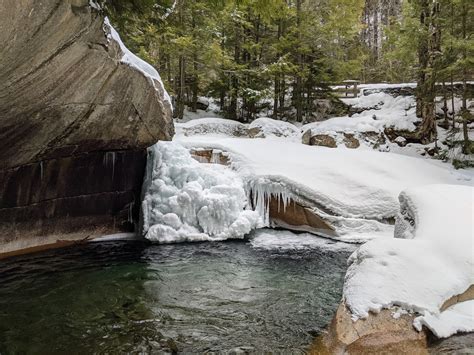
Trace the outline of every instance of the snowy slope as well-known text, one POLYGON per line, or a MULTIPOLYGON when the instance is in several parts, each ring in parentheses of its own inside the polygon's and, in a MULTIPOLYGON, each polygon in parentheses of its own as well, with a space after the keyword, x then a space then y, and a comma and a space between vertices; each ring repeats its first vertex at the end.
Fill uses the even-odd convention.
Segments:
MULTIPOLYGON (((440 319, 446 320, 450 317, 439 313, 442 305, 453 296, 461 294, 474 284, 473 225, 474 216, 473 212, 474 190, 473 186, 445 185, 432 185, 406 190, 400 195, 401 209, 396 228, 396 238, 385 240, 373 240, 361 246, 351 257, 344 287, 344 297, 355 318, 366 318, 369 311, 377 312, 381 309, 395 305, 401 306, 406 310, 421 312, 422 316, 417 319, 417 325, 424 324, 432 327, 435 332, 442 323, 440 319)), ((452 334, 452 325, 448 325, 449 331, 440 329, 438 333, 443 336, 452 334)))

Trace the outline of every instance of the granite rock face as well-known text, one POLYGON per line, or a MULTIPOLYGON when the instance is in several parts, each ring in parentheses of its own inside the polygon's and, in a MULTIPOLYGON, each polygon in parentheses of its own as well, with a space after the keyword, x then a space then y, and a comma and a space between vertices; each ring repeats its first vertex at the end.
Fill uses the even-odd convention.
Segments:
POLYGON ((171 107, 164 89, 138 70, 122 62, 123 53, 119 45, 109 37, 102 15, 90 7, 88 0, 0 0, 0 252, 47 243, 59 239, 76 239, 133 229, 139 209, 141 187, 146 161, 146 148, 160 140, 171 140, 174 130, 171 115, 171 107))

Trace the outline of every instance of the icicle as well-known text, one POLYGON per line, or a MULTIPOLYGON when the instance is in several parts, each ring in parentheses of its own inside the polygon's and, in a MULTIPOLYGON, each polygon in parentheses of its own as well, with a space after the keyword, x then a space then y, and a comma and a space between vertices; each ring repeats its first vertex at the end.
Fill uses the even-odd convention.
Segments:
POLYGON ((128 222, 133 223, 133 210, 134 202, 133 202, 129 204, 128 217, 128 222))
POLYGON ((220 162, 220 157, 222 153, 222 151, 221 150, 213 149, 212 151, 210 163, 219 164, 220 162))
POLYGON ((116 152, 112 151, 113 152, 106 152, 103 159, 103 163, 107 169, 108 165, 109 167, 109 161, 112 165, 112 180, 114 179, 115 167, 116 156, 116 152))
POLYGON ((258 212, 265 226, 270 226, 270 220, 269 213, 270 205, 270 200, 273 198, 277 200, 279 213, 281 209, 280 205, 283 204, 283 211, 285 211, 290 201, 295 199, 283 184, 269 181, 269 180, 262 178, 256 180, 252 180, 247 183, 247 193, 249 201, 252 201, 253 209, 258 212))

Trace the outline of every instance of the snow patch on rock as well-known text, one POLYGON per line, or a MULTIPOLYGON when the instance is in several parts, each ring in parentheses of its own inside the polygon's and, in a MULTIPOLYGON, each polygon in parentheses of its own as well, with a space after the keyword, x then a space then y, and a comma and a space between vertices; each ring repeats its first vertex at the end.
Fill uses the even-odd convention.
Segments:
POLYGON ((147 78, 148 78, 158 92, 163 93, 163 97, 166 102, 171 106, 171 99, 168 93, 165 88, 162 80, 159 74, 155 68, 151 65, 140 58, 131 52, 125 45, 122 41, 120 36, 113 26, 112 26, 108 17, 105 17, 104 22, 104 31, 106 34, 109 41, 113 40, 119 47, 123 54, 121 61, 124 64, 128 65, 143 74, 147 78))

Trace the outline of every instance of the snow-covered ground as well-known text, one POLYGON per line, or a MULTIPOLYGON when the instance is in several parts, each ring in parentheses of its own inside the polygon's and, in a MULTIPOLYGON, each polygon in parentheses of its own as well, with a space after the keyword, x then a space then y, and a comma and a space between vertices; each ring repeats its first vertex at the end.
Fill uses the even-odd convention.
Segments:
POLYGON ((474 263, 473 248, 474 244, 473 223, 474 218, 473 207, 474 190, 473 186, 447 185, 428 185, 403 191, 400 196, 401 211, 397 219, 394 238, 386 240, 373 240, 361 246, 350 258, 344 288, 345 300, 355 318, 366 318, 369 311, 376 312, 393 305, 402 306, 405 310, 418 312, 422 315, 414 322, 419 330, 422 324, 428 326, 438 336, 449 336, 457 331, 474 330, 474 312, 473 303, 455 306, 441 313, 442 305, 450 298, 461 294, 474 284, 474 263), (457 321, 457 317, 462 312, 462 321, 459 325, 446 323, 450 320, 457 321))

